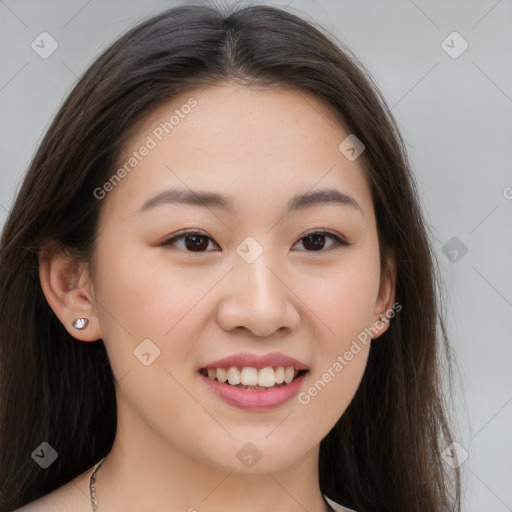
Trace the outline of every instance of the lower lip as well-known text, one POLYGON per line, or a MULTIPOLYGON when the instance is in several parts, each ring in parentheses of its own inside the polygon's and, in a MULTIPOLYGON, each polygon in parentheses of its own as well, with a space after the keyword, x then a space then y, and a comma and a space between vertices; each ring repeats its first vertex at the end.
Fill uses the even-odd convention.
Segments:
POLYGON ((287 385, 271 390, 246 390, 213 380, 201 374, 200 376, 206 384, 217 396, 230 405, 247 410, 265 410, 277 407, 287 402, 297 395, 304 380, 307 372, 304 372, 287 385))

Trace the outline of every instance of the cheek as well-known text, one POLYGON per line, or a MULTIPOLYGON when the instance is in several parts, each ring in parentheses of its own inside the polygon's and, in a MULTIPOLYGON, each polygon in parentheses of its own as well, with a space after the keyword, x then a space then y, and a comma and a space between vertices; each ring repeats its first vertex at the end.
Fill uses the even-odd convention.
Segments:
POLYGON ((355 251, 345 258, 340 259, 339 264, 330 268, 323 276, 316 276, 314 283, 309 290, 303 287, 303 293, 308 297, 307 304, 311 304, 313 310, 318 316, 324 325, 328 327, 325 331, 330 345, 334 344, 340 348, 371 324, 378 294, 380 273, 379 272, 379 257, 377 251, 355 251))
POLYGON ((359 344, 359 348, 352 345, 346 351, 338 351, 327 362, 318 374, 298 397, 299 403, 303 405, 309 416, 321 418, 324 425, 334 425, 346 410, 356 393, 364 373, 369 353, 369 344, 359 344), (346 357, 349 353, 350 360, 346 357))
POLYGON ((106 324, 117 322, 135 337, 153 337, 162 338, 182 318, 195 306, 208 289, 212 287, 216 277, 210 274, 202 276, 201 272, 174 268, 165 259, 158 248, 151 248, 150 252, 116 244, 105 244, 104 255, 110 255, 101 262, 101 273, 98 277, 99 289, 98 296, 109 309, 110 315, 106 315, 106 324))

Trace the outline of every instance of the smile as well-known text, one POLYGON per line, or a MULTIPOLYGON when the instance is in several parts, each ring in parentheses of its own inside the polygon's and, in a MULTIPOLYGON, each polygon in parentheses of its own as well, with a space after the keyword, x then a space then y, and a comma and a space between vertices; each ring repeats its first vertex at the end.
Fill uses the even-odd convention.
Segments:
POLYGON ((308 372, 307 370, 298 370, 292 367, 267 367, 259 369, 252 367, 231 367, 227 368, 217 368, 201 369, 199 373, 202 380, 217 397, 232 406, 247 410, 264 410, 282 405, 298 394, 308 372))

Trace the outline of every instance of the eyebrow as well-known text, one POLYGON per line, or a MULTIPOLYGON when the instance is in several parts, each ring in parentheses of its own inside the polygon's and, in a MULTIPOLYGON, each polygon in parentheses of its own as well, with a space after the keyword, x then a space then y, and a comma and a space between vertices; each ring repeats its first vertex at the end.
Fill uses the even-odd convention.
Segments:
MULTIPOLYGON (((190 190, 171 189, 162 192, 145 202, 139 210, 140 213, 144 212, 163 205, 174 204, 181 204, 223 210, 233 214, 235 210, 233 198, 217 193, 199 190, 194 191, 190 190)), ((348 206, 362 213, 361 207, 354 198, 336 189, 322 189, 293 196, 288 203, 286 213, 298 211, 321 205, 332 204, 348 206)))

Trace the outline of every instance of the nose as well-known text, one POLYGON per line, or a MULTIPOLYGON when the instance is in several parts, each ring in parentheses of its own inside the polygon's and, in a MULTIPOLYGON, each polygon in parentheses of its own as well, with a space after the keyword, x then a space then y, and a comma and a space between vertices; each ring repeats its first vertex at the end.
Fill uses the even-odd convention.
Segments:
POLYGON ((267 337, 276 332, 288 329, 293 330, 299 326, 300 316, 296 306, 298 300, 286 278, 286 274, 280 266, 266 257, 266 250, 253 263, 248 263, 241 258, 236 258, 235 263, 226 281, 223 295, 217 309, 217 321, 222 328, 227 331, 246 329, 256 336, 267 337))

